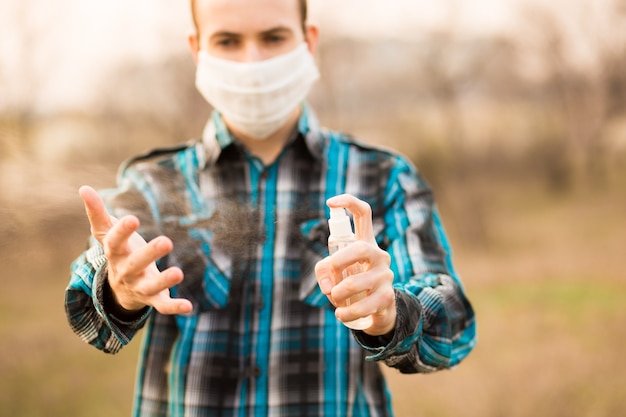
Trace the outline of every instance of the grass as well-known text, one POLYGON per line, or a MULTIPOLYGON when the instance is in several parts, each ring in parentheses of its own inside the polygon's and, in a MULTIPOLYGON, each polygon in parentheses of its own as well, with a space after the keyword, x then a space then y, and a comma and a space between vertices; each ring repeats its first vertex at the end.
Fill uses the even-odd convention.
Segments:
MULTIPOLYGON (((626 245, 625 188, 617 185, 603 192, 581 190, 565 195, 552 195, 534 183, 511 183, 483 178, 465 187, 480 187, 486 242, 473 246, 471 236, 462 235, 463 201, 455 201, 453 191, 443 194, 439 204, 455 251, 455 261, 477 313, 479 341, 475 351, 455 369, 428 375, 403 375, 386 368, 398 417, 497 416, 588 417, 626 415, 626 403, 621 399, 626 381, 626 359, 621 350, 626 338, 624 330, 626 281, 622 271, 623 249, 626 245)), ((104 355, 75 338, 65 322, 63 296, 70 261, 82 250, 88 228, 77 199, 76 205, 66 210, 62 219, 50 222, 34 213, 34 225, 0 241, 3 289, 0 293, 0 411, 0 415, 16 417, 44 416, 117 416, 130 414, 138 343, 133 343, 116 356, 104 355)))
MULTIPOLYGON (((626 415, 626 404, 622 399, 626 378, 626 362, 621 348, 626 338, 624 331, 626 282, 621 263, 626 245, 625 189, 619 185, 602 191, 581 189, 565 195, 555 195, 532 183, 504 183, 492 179, 482 185, 487 187, 484 209, 487 244, 477 248, 466 238, 458 234, 459 228, 450 228, 451 239, 456 249, 456 262, 476 311, 479 339, 476 349, 457 369, 430 375, 407 376, 388 371, 398 417, 433 416, 556 416, 579 417, 626 415)), ((447 200, 443 217, 456 213, 453 200, 447 200)))
POLYGON ((404 376, 389 372, 399 416, 499 416, 602 416, 625 415, 626 406, 621 399, 621 391, 626 382, 626 361, 620 351, 626 307, 619 301, 626 287, 618 284, 592 285, 586 281, 569 283, 548 281, 540 286, 527 283, 489 286, 473 292, 472 297, 477 313, 479 328, 479 342, 474 352, 455 370, 430 375, 404 376))

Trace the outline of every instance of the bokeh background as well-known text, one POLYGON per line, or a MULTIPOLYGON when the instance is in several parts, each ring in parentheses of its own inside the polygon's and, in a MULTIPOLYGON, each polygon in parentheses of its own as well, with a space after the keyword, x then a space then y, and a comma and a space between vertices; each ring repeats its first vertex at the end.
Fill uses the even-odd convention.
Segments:
MULTIPOLYGON (((626 0, 445 0, 311 0, 312 15, 323 31, 318 61, 323 75, 309 98, 324 125, 351 133, 365 141, 396 148, 411 158, 433 186, 453 246, 455 263, 477 312, 479 339, 477 348, 457 369, 430 375, 403 375, 387 370, 398 417, 441 416, 626 416, 625 302, 626 192, 626 0)), ((84 247, 89 230, 76 189, 84 183, 100 188, 114 185, 117 166, 128 157, 157 146, 168 146, 198 137, 210 111, 193 87, 194 68, 184 40, 190 26, 186 1, 148 0, 4 0, 0 1, 0 405, 0 416, 117 416, 130 414, 138 342, 112 357, 79 342, 66 324, 62 303, 70 263, 84 247)))

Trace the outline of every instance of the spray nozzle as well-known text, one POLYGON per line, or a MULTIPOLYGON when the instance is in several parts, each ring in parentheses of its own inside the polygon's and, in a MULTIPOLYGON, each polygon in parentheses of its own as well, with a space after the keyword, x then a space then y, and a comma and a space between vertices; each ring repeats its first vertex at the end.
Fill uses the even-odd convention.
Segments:
POLYGON ((332 220, 341 221, 345 221, 345 218, 347 218, 346 211, 344 208, 330 208, 330 219, 332 220))
POLYGON ((328 222, 331 235, 336 236, 349 236, 353 235, 352 227, 349 216, 348 218, 345 208, 330 208, 330 218, 328 222))

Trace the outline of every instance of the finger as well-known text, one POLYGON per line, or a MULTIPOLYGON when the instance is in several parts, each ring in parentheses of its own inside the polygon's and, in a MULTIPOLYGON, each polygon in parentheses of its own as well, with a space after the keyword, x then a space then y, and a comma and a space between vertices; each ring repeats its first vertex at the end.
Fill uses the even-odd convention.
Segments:
POLYGON ((362 298, 351 296, 349 305, 342 304, 336 313, 337 317, 343 321, 350 321, 364 316, 372 315, 384 319, 385 316, 395 311, 395 294, 392 286, 382 286, 374 288, 368 292, 366 296, 362 298))
POLYGON ((356 294, 351 294, 350 297, 342 298, 337 300, 339 304, 335 314, 338 319, 344 322, 347 322, 371 315, 376 311, 376 305, 372 295, 363 291, 356 294))
POLYGON ((128 243, 131 237, 137 230, 139 226, 139 221, 135 216, 129 215, 122 218, 113 225, 108 232, 105 238, 103 238, 103 246, 105 246, 105 250, 111 255, 127 255, 131 250, 128 243))
POLYGON ((371 208, 369 204, 349 194, 343 194, 331 198, 327 200, 327 205, 332 208, 344 207, 353 214, 354 220, 355 234, 358 239, 375 242, 375 236, 373 231, 372 216, 371 208))
POLYGON ((364 293, 369 294, 376 284, 374 281, 374 274, 370 271, 367 272, 355 273, 344 278, 337 284, 333 287, 330 294, 337 302, 342 303, 346 300, 364 293))
POLYGON ((156 268, 155 263, 156 261, 170 253, 173 248, 173 244, 171 240, 164 236, 159 236, 143 246, 139 248, 130 248, 126 263, 126 273, 130 275, 137 275, 148 268, 156 268))
POLYGON ((192 312, 193 308, 192 304, 189 300, 182 298, 171 298, 168 289, 155 296, 151 304, 159 313, 166 315, 184 314, 188 314, 192 312))
POLYGON ((191 313, 193 310, 193 305, 189 300, 181 298, 173 298, 169 297, 160 297, 153 303, 153 307, 160 313, 166 315, 175 315, 180 314, 182 315, 191 313))
POLYGON ((172 287, 180 283, 183 279, 183 273, 181 269, 177 267, 171 267, 162 272, 158 271, 155 266, 155 273, 148 274, 142 277, 142 279, 137 281, 135 289, 135 292, 141 294, 147 298, 155 296, 166 290, 168 290, 172 287))
POLYGON ((381 287, 376 291, 371 300, 364 299, 363 301, 372 301, 372 306, 364 306, 365 309, 375 309, 374 313, 372 313, 374 324, 367 333, 374 335, 378 335, 387 334, 395 328, 396 324, 397 316, 395 292, 392 287, 381 287))
POLYGON ((329 257, 328 261, 331 272, 338 273, 348 268, 357 263, 365 265, 364 267, 369 268, 369 265, 376 265, 380 263, 380 258, 385 255, 380 252, 384 252, 374 244, 364 241, 356 241, 347 247, 340 249, 329 257))
POLYGON ((112 219, 107 212, 103 201, 99 194, 92 188, 88 186, 82 186, 79 190, 79 194, 84 204, 86 213, 91 226, 92 235, 101 242, 102 239, 113 225, 112 219))

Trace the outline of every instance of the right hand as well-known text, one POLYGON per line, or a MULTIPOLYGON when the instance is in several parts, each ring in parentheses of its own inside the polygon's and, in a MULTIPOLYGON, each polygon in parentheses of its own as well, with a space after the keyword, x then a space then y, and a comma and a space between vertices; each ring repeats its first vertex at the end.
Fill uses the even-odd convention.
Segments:
POLYGON ((172 251, 174 245, 168 237, 160 236, 147 243, 137 232, 139 221, 135 216, 129 215, 118 220, 108 214, 102 199, 94 189, 85 185, 79 189, 79 194, 83 201, 91 227, 91 233, 102 246, 108 262, 108 280, 115 299, 119 306, 130 312, 139 310, 147 306, 153 306, 160 314, 189 314, 193 308, 190 300, 179 298, 171 298, 169 288, 183 281, 183 273, 180 268, 172 267, 160 272, 154 262, 172 251))

